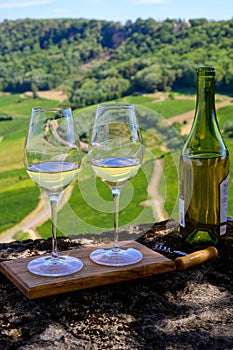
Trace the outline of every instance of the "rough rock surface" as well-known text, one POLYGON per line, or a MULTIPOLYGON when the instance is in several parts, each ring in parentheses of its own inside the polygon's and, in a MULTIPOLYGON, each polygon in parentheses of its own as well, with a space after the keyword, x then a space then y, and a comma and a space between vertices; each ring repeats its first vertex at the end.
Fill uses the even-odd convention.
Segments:
MULTIPOLYGON (((209 349, 214 350, 233 350, 233 226, 229 221, 227 235, 222 238, 219 245, 219 258, 209 261, 182 272, 175 271, 170 273, 132 281, 35 300, 28 300, 4 275, 0 273, 0 349, 5 350, 17 349, 22 350, 42 349, 53 350, 83 350, 113 349, 126 350, 150 350, 154 349, 181 350, 209 349)), ((138 240, 149 247, 153 246, 155 242, 163 242, 172 248, 185 249, 179 236, 176 221, 158 223, 152 227, 138 240)), ((0 260, 21 258, 39 253, 50 251, 51 240, 41 240, 29 241, 0 244, 0 260)), ((60 249, 64 250, 79 246, 82 240, 65 238, 59 238, 60 249)), ((170 258, 176 258, 171 254, 166 254, 170 258)), ((92 241, 94 237, 88 237, 92 241)))

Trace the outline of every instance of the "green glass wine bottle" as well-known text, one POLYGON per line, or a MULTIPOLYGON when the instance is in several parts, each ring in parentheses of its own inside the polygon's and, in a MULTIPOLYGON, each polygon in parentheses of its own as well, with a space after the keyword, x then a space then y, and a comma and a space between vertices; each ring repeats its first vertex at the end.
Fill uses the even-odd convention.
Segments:
POLYGON ((215 77, 215 71, 214 67, 204 66, 197 69, 197 92, 196 107, 194 119, 190 133, 184 145, 180 158, 180 172, 179 176, 180 184, 179 213, 180 211, 180 232, 185 242, 189 245, 197 247, 204 247, 208 245, 217 245, 220 236, 226 233, 228 198, 229 168, 230 166, 229 153, 223 139, 218 125, 215 108, 215 93, 214 89, 215 77))

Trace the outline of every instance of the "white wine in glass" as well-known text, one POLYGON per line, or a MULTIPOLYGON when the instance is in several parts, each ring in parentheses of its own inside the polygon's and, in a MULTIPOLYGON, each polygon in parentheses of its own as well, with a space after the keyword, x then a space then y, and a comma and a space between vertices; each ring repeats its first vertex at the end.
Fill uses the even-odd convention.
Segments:
POLYGON ((102 265, 115 266, 123 266, 133 264, 139 262, 143 257, 140 251, 133 248, 120 248, 118 236, 118 220, 120 192, 122 188, 130 179, 136 175, 141 165, 143 158, 144 150, 141 132, 137 120, 134 106, 129 104, 117 103, 113 104, 108 104, 98 105, 92 135, 89 146, 89 158, 93 169, 96 175, 100 178, 108 185, 112 192, 114 207, 114 246, 110 249, 97 249, 91 253, 90 258, 94 262, 102 265))
POLYGON ((27 267, 30 272, 42 276, 62 276, 71 274, 78 271, 82 268, 83 264, 81 260, 75 257, 69 255, 65 256, 60 256, 58 252, 56 231, 57 215, 57 208, 59 197, 62 192, 74 179, 77 175, 81 164, 81 152, 79 139, 70 107, 68 108, 58 108, 35 108, 32 110, 29 127, 25 143, 24 152, 24 161, 26 170, 31 180, 35 183, 48 194, 51 210, 52 232, 52 250, 51 255, 38 257, 32 260, 27 267))

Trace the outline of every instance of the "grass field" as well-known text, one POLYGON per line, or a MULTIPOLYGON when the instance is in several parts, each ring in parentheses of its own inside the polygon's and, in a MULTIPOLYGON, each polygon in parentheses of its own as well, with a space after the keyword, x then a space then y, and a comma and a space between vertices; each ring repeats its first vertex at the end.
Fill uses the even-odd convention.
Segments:
MULTIPOLYGON (((113 224, 113 209, 111 193, 109 188, 100 180, 95 178, 94 174, 89 165, 83 167, 75 184, 71 199, 60 211, 58 215, 58 230, 63 234, 92 233, 99 233, 112 228, 113 224)), ((119 225, 122 226, 132 223, 145 222, 153 222, 151 209, 139 204, 147 199, 147 182, 145 173, 150 173, 152 169, 148 162, 139 172, 131 182, 122 189, 120 201, 120 208, 119 225)), ((48 221, 39 228, 40 235, 45 235, 51 236, 51 223, 48 221)))
MULTIPOLYGON (((166 152, 163 145, 174 136, 169 134, 166 142, 158 132, 164 127, 161 123, 160 116, 168 118, 194 108, 194 102, 190 99, 157 101, 155 97, 141 96, 131 96, 123 99, 129 103, 134 103, 138 109, 143 127, 143 133, 146 149, 145 161, 137 176, 122 190, 119 221, 120 225, 154 222, 151 208, 141 204, 148 199, 147 188, 153 169, 153 163, 154 157, 164 157, 164 174, 160 184, 159 189, 165 199, 165 209, 171 217, 178 219, 178 161, 180 148, 166 152)), ((32 107, 59 105, 57 101, 38 99, 17 95, 3 94, 0 98, 0 116, 11 116, 14 120, 0 121, 0 225, 0 232, 13 226, 20 221, 38 205, 40 191, 27 176, 23 163, 23 147, 32 107)), ((113 220, 111 194, 107 186, 95 177, 84 154, 82 167, 78 179, 75 183, 72 195, 69 201, 58 214, 58 229, 60 234, 91 233, 101 232, 112 228, 113 220)), ((76 122, 81 134, 87 133, 87 139, 93 123, 96 106, 85 108, 73 111, 76 122)), ((220 108, 218 112, 220 128, 230 120, 233 112, 233 106, 220 108)), ((51 237, 51 225, 49 220, 38 228, 41 237, 51 237)), ((231 178, 229 198, 229 215, 233 215, 233 180, 231 178)), ((227 137, 226 142, 231 154, 233 154, 233 139, 227 137)), ((17 238, 24 239, 28 236, 18 234, 17 238)), ((233 173, 233 161, 230 168, 233 173)), ((167 129, 166 133, 172 132, 167 129)))
POLYGON ((16 224, 26 216, 29 212, 35 208, 38 202, 39 196, 39 190, 32 182, 28 177, 24 169, 10 170, 11 171, 0 172, 0 232, 5 230, 16 224))
POLYGON ((160 101, 161 96, 156 97, 156 93, 154 97, 144 96, 135 96, 123 97, 123 101, 134 104, 143 106, 154 111, 160 114, 165 118, 169 118, 186 112, 195 108, 195 100, 189 98, 185 95, 178 94, 179 99, 175 99, 176 94, 173 99, 169 99, 165 93, 164 100, 160 101))
POLYGON ((35 99, 22 95, 16 94, 2 94, 4 95, 0 95, 0 112, 10 115, 15 116, 13 117, 20 116, 26 118, 30 116, 32 108, 39 107, 48 107, 60 104, 57 101, 46 99, 37 98, 35 99))
POLYGON ((232 122, 233 109, 233 105, 228 105, 230 106, 226 106, 219 109, 217 115, 218 115, 218 119, 220 128, 221 129, 224 127, 225 123, 230 122, 232 122))
POLYGON ((150 109, 154 110, 162 115, 163 117, 168 118, 185 113, 186 112, 195 108, 195 102, 191 100, 165 100, 165 101, 154 103, 145 103, 144 106, 150 109))

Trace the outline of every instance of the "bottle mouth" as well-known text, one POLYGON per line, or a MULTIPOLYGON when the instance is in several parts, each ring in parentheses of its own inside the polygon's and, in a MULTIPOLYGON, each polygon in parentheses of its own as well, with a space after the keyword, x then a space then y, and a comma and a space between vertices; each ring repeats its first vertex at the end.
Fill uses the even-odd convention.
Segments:
POLYGON ((199 66, 197 69, 197 76, 200 77, 214 77, 215 75, 215 68, 212 66, 199 66))

